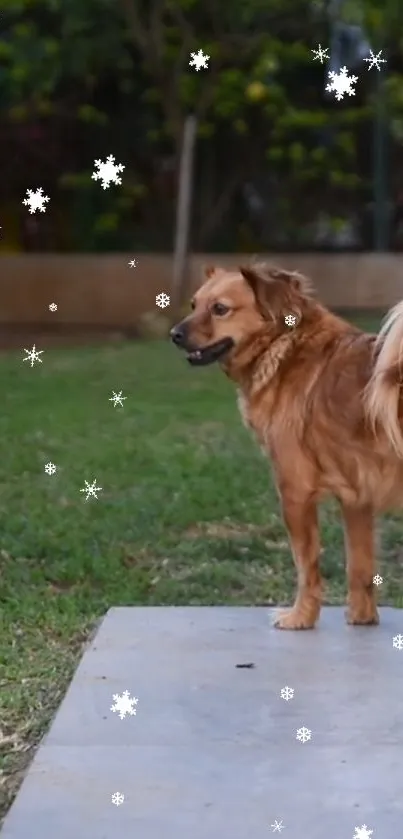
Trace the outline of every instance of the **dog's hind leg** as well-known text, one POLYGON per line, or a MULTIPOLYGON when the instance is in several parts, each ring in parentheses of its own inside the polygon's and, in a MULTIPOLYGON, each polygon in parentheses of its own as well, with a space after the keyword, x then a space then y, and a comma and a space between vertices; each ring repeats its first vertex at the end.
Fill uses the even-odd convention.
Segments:
POLYGON ((351 507, 342 504, 342 511, 344 522, 345 543, 347 567, 348 595, 347 621, 349 624, 364 625, 379 623, 379 619, 375 599, 373 578, 375 573, 374 534, 374 518, 372 509, 351 507))
POLYGON ((298 574, 298 588, 296 600, 291 610, 280 615, 274 625, 280 629, 290 629, 297 630, 313 628, 320 612, 322 593, 322 586, 319 568, 319 560, 320 546, 316 502, 310 498, 303 501, 297 500, 281 491, 281 497, 284 520, 288 531, 294 560, 298 574))

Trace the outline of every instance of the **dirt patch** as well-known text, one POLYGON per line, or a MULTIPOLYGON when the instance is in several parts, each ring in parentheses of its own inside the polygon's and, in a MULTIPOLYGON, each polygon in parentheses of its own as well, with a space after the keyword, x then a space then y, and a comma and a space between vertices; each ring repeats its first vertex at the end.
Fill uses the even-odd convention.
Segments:
POLYGON ((288 549, 288 542, 284 540, 277 541, 266 537, 273 535, 270 529, 267 525, 259 525, 247 523, 236 523, 224 518, 221 522, 206 522, 196 523, 185 530, 183 534, 184 538, 192 539, 206 538, 206 537, 222 539, 244 539, 245 537, 258 536, 263 539, 266 547, 273 547, 277 549, 288 549))

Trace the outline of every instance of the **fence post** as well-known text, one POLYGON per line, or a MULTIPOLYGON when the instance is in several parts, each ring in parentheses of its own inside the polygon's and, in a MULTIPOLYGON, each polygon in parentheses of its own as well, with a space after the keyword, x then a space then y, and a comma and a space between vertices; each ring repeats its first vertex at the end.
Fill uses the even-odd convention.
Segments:
POLYGON ((175 236, 171 301, 171 307, 172 315, 176 314, 183 300, 187 259, 189 247, 189 234, 192 198, 194 150, 196 137, 197 121, 195 116, 189 115, 185 120, 180 164, 175 236))

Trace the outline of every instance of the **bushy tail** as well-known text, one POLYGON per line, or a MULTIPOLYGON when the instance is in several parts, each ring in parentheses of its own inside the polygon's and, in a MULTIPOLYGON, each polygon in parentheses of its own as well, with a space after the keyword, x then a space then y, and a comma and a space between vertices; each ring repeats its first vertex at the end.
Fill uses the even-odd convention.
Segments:
POLYGON ((365 393, 366 411, 374 430, 377 425, 382 427, 394 450, 399 457, 403 458, 403 438, 402 429, 399 419, 400 390, 403 382, 403 301, 395 306, 388 314, 377 337, 375 351, 377 355, 375 365, 365 393))

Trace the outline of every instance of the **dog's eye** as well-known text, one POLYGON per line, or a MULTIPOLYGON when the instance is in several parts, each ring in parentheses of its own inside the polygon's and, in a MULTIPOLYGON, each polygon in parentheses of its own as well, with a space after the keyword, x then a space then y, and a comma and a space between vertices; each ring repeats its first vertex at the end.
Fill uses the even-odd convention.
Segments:
POLYGON ((212 307, 212 312, 213 314, 218 316, 222 316, 228 313, 229 309, 228 307, 221 303, 217 302, 212 307))
POLYGON ((195 305, 196 305, 194 300, 193 299, 190 303, 190 307, 192 311, 195 309, 195 305))

